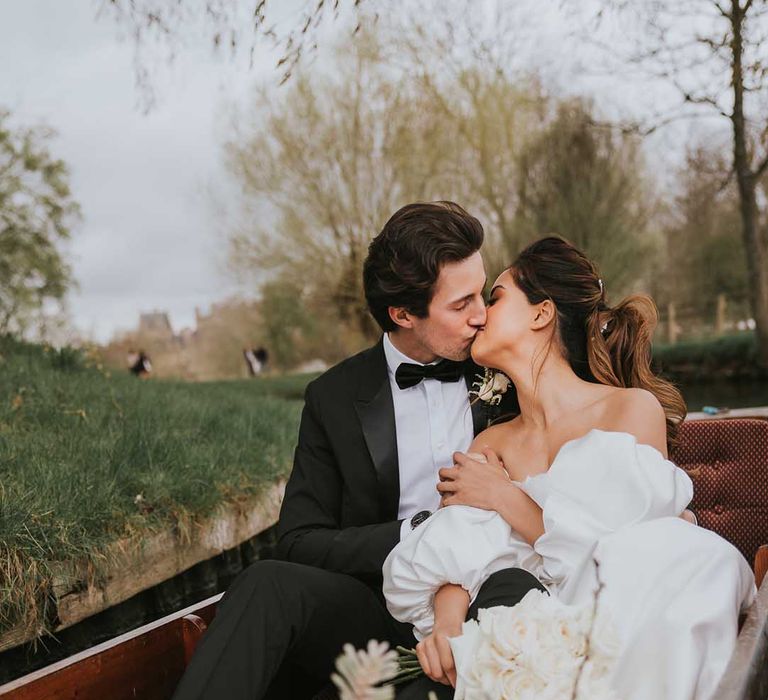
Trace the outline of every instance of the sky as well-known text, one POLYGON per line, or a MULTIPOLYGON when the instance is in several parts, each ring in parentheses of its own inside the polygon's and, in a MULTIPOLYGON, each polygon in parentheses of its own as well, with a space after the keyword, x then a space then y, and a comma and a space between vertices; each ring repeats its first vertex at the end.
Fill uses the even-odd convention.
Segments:
POLYGON ((109 16, 97 19, 98 3, 49 0, 5 0, 0 7, 0 105, 12 112, 12 123, 21 126, 44 124, 58 132, 50 146, 52 153, 69 164, 74 198, 82 207, 82 220, 75 228, 68 250, 79 286, 68 302, 73 321, 82 334, 103 342, 117 329, 135 327, 140 311, 168 310, 175 328, 193 324, 194 311, 237 291, 224 266, 223 231, 217 222, 214 198, 227 194, 220 147, 226 135, 227 104, 243 102, 260 72, 270 70, 273 60, 265 60, 255 69, 215 56, 204 38, 158 70, 157 103, 148 113, 143 109, 142 96, 135 84, 134 46, 109 16))
MULTIPOLYGON (((46 125, 57 131, 50 150, 69 164, 74 198, 82 207, 82 220, 76 225, 68 252, 79 287, 68 299, 72 320, 81 335, 103 343, 116 331, 136 327, 140 312, 167 310, 175 330, 194 324, 195 307, 205 311, 210 304, 246 290, 239 289, 226 267, 226 227, 220 216, 234 185, 223 168, 222 148, 233 109, 242 109, 255 83, 277 80, 276 55, 263 46, 253 67, 213 54, 207 36, 190 36, 172 64, 162 58, 153 64, 156 104, 147 112, 135 82, 135 44, 110 16, 99 16, 99 0, 4 0, 0 5, 0 107, 12 111, 12 124, 21 126, 46 125)), ((621 103, 643 98, 621 94, 604 79, 583 73, 575 56, 563 62, 563 37, 569 32, 568 21, 553 2, 539 6, 541 34, 530 38, 530 51, 550 60, 539 60, 539 68, 562 86, 579 86, 621 103)), ((279 10, 288 21, 298 13, 302 0, 280 0, 279 10)))

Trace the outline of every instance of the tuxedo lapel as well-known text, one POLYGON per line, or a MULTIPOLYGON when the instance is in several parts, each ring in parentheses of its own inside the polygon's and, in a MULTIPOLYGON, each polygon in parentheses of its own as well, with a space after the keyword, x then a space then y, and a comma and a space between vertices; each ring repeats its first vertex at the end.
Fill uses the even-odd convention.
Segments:
MULTIPOLYGON (((470 396, 470 401, 473 419, 473 427, 475 436, 493 424, 510 420, 520 413, 519 405, 514 385, 510 385, 509 389, 501 396, 501 401, 495 405, 480 400, 475 396, 470 396)), ((472 384, 479 381, 483 378, 485 369, 468 359, 465 374, 465 378, 469 391, 473 390, 472 384)))
MULTIPOLYGON (((489 418, 486 403, 477 399, 477 397, 470 395, 469 398, 472 414, 473 422, 473 432, 475 436, 488 427, 488 420, 489 418)), ((464 376, 468 392, 473 390, 473 383, 479 381, 479 374, 481 378, 484 370, 471 360, 467 360, 464 376)))
POLYGON ((365 441, 376 471, 379 484, 379 505, 383 520, 397 520, 400 491, 395 418, 393 400, 382 341, 370 350, 363 369, 364 372, 355 405, 365 441))

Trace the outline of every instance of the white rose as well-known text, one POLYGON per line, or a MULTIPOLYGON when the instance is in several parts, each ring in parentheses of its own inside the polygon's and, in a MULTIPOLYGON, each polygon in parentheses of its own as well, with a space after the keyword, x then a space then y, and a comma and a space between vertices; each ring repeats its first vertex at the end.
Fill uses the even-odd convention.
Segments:
POLYGON ((503 675, 501 686, 502 694, 495 697, 502 698, 506 700, 537 700, 544 689, 546 685, 539 677, 523 669, 520 669, 514 672, 508 672, 503 675))
POLYGON ((479 386, 476 394, 479 399, 485 402, 490 402, 495 396, 499 396, 505 393, 508 389, 511 382, 508 377, 502 373, 495 370, 486 369, 485 375, 481 381, 474 384, 473 386, 479 386))

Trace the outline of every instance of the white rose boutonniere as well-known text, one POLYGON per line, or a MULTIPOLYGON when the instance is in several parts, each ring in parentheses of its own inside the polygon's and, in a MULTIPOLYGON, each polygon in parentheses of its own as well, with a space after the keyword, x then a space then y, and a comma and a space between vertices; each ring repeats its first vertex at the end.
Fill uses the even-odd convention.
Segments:
POLYGON ((492 406, 498 405, 501 401, 502 396, 509 388, 511 381, 503 372, 489 368, 485 368, 484 376, 476 375, 479 380, 473 383, 473 390, 469 393, 478 399, 492 406))

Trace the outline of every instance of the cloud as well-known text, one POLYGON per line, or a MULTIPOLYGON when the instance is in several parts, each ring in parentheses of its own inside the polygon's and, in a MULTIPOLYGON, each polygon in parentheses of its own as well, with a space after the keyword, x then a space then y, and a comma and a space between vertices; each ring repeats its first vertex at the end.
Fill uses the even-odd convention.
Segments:
POLYGON ((107 17, 97 21, 94 3, 62 3, 57 0, 31 0, 0 6, 0 105, 11 109, 15 125, 47 124, 59 133, 51 145, 52 153, 68 162, 75 199, 82 205, 83 218, 69 247, 80 290, 72 295, 69 305, 77 327, 105 341, 115 329, 134 326, 141 311, 157 308, 169 311, 177 325, 192 323, 195 305, 205 306, 236 291, 223 270, 220 229, 207 191, 228 186, 220 161, 222 104, 242 99, 257 76, 240 65, 214 56, 203 38, 172 65, 162 64, 158 70, 158 104, 148 115, 139 110, 139 96, 134 81, 134 49, 130 41, 121 41, 115 25, 107 17))

